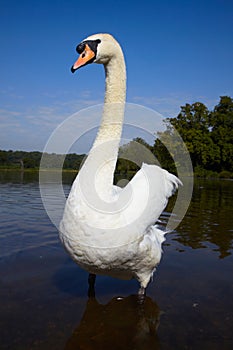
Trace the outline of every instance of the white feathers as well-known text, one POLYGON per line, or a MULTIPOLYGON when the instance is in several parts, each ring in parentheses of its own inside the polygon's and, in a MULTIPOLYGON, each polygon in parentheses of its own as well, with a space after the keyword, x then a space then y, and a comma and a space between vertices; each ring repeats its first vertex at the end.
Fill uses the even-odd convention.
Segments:
POLYGON ((162 250, 161 246, 164 240, 164 233, 154 225, 167 204, 168 199, 181 183, 175 176, 157 166, 144 164, 128 184, 122 189, 113 185, 113 177, 116 164, 123 121, 125 94, 125 79, 126 81, 124 58, 119 44, 109 35, 100 34, 88 38, 101 39, 101 45, 97 53, 98 63, 104 63, 106 75, 106 85, 105 106, 101 125, 95 142, 73 185, 67 201, 62 221, 60 225, 60 237, 65 247, 72 257, 80 266, 93 273, 105 274, 122 278, 130 278, 135 277, 140 282, 141 287, 145 288, 161 258, 162 250))

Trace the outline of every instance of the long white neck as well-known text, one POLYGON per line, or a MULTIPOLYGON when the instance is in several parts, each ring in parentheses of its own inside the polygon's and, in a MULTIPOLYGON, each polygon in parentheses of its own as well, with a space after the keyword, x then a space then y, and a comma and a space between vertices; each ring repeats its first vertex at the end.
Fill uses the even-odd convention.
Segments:
POLYGON ((120 142, 122 130, 124 114, 124 110, 126 91, 126 72, 123 54, 119 45, 119 50, 117 50, 117 54, 111 58, 105 66, 106 83, 105 88, 105 100, 100 128, 99 128, 98 133, 92 148, 85 163, 84 167, 94 173, 95 187, 103 199, 108 200, 109 196, 111 197, 114 173, 118 155, 119 144, 120 142))
POLYGON ((122 51, 120 50, 118 55, 114 57, 104 66, 105 70, 105 95, 104 108, 100 127, 95 141, 93 147, 94 148, 98 145, 104 142, 115 140, 119 142, 121 137, 124 114, 124 108, 126 93, 126 72, 124 59, 122 51))

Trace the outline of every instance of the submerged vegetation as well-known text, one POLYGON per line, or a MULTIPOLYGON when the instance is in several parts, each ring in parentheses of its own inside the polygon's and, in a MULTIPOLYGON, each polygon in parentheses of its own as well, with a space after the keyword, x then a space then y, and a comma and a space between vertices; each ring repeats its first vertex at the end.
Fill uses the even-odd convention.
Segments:
MULTIPOLYGON (((182 138, 190 155, 194 170, 195 175, 201 177, 208 177, 233 178, 233 98, 226 96, 221 96, 219 102, 211 111, 202 103, 198 102, 182 106, 180 112, 177 117, 169 118, 165 120, 167 128, 165 132, 159 134, 153 145, 147 144, 143 139, 137 138, 129 143, 121 147, 117 166, 116 173, 127 174, 134 174, 138 169, 142 161, 153 162, 153 159, 148 159, 148 153, 152 154, 161 166, 172 172, 176 172, 176 165, 173 158, 179 151, 180 144, 176 142, 174 131, 174 127, 182 138), (143 145, 138 152, 135 146, 136 144, 143 145)), ((42 152, 8 151, 0 150, 0 169, 39 169, 42 152)), ((60 163, 61 159, 64 159, 63 169, 70 170, 78 170, 85 156, 73 153, 65 156, 56 154, 47 155, 51 158, 50 168, 56 168, 56 163, 60 163)))

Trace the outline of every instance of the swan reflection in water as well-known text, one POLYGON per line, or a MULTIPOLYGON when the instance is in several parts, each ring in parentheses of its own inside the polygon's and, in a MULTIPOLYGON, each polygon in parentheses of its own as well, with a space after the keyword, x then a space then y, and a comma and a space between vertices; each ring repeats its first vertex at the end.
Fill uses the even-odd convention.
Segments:
POLYGON ((100 304, 95 297, 90 297, 87 302, 86 308, 80 323, 65 346, 65 350, 78 349, 96 350, 115 349, 130 350, 128 349, 152 350, 160 349, 157 333, 161 313, 158 306, 151 298, 146 296, 143 303, 139 303, 137 295, 132 295, 124 298, 120 297, 114 297, 111 301, 104 305, 100 304))

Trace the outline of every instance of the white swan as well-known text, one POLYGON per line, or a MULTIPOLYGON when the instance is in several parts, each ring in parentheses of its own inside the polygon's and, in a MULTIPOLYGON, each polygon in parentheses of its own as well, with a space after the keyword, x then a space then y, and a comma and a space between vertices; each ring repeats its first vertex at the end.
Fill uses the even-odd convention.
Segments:
POLYGON ((110 34, 97 34, 89 37, 81 42, 76 48, 80 56, 72 68, 72 72, 83 66, 93 62, 103 64, 105 69, 106 80, 105 101, 101 124, 94 144, 86 160, 74 182, 67 200, 62 221, 60 225, 60 237, 66 249, 77 264, 92 274, 104 274, 125 279, 136 278, 140 284, 139 294, 143 295, 157 265, 160 261, 162 250, 161 246, 164 239, 164 232, 156 227, 155 223, 166 206, 168 199, 181 182, 173 175, 157 166, 144 164, 126 187, 122 189, 113 185, 113 177, 116 164, 123 123, 126 88, 126 75, 124 58, 120 45, 110 34))

